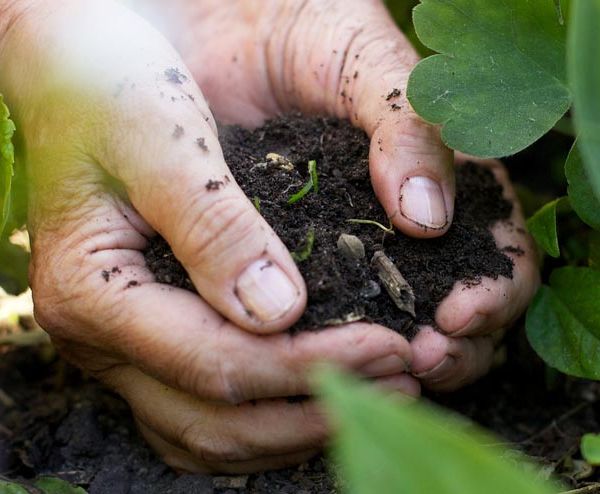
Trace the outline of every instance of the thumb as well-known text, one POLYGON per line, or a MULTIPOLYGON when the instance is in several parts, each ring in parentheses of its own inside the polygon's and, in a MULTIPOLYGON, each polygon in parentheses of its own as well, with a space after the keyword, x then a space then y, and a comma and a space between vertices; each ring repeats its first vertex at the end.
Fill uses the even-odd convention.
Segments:
POLYGON ((366 131, 371 138, 370 167, 373 186, 378 198, 395 225, 406 234, 419 237, 436 237, 446 232, 453 219, 455 186, 451 151, 443 145, 437 128, 422 121, 414 112, 406 98, 406 86, 412 67, 419 61, 416 52, 389 16, 383 2, 353 0, 351 9, 330 9, 330 2, 309 2, 302 11, 295 34, 287 43, 289 64, 281 63, 284 83, 279 86, 297 88, 292 98, 292 105, 308 112, 326 111, 330 114, 347 118, 366 131), (336 28, 329 31, 318 28, 324 18, 327 24, 336 28), (315 38, 322 41, 306 45, 305 40, 315 38))
POLYGON ((131 202, 149 224, 167 240, 177 258, 185 267, 202 298, 236 325, 257 333, 268 333, 288 328, 301 314, 306 302, 305 284, 287 249, 235 182, 224 160, 212 117, 201 92, 185 69, 175 67, 167 69, 156 90, 151 85, 147 90, 150 94, 133 104, 123 127, 133 129, 135 143, 114 142, 109 148, 113 150, 103 161, 116 164, 111 171, 124 183, 131 202))

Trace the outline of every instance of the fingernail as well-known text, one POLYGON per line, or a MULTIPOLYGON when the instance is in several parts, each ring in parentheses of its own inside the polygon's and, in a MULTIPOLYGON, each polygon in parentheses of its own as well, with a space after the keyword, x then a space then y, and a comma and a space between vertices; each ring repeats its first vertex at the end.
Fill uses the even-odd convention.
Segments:
POLYGON ((371 362, 361 368, 358 372, 366 377, 377 377, 401 373, 405 371, 407 367, 405 361, 397 355, 389 355, 371 362))
POLYGON ((455 365, 455 361, 454 357, 447 355, 438 365, 431 369, 420 373, 414 374, 414 376, 420 379, 424 379, 430 381, 434 381, 444 379, 455 365))
POLYGON ((237 281, 236 294, 249 314, 264 322, 270 322, 282 318, 294 305, 299 296, 299 291, 284 272, 274 263, 267 259, 260 259, 249 266, 237 281))
POLYGON ((401 188, 400 201, 400 207, 402 215, 421 226, 437 229, 443 228, 447 223, 447 213, 442 190, 439 184, 435 181, 427 177, 419 176, 415 176, 406 179, 401 188))

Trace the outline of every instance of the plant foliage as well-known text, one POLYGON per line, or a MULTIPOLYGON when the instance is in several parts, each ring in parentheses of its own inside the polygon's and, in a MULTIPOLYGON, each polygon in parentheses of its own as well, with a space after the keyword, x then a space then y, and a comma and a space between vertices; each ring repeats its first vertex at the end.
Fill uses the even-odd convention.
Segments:
POLYGON ((505 449, 484 445, 498 442, 470 423, 423 403, 387 398, 366 385, 333 371, 319 373, 318 380, 326 407, 338 431, 333 446, 333 458, 340 465, 343 481, 347 486, 347 491, 353 494, 394 494, 399 493, 422 494, 505 494, 509 493, 530 494, 546 494, 559 492, 554 484, 538 481, 522 466, 528 462, 518 454, 519 462, 507 462, 505 449))
POLYGON ((598 302, 600 298, 600 271, 584 267, 565 267, 556 270, 551 274, 549 286, 543 286, 536 296, 528 312, 526 324, 529 341, 538 354, 551 366, 565 373, 575 376, 596 379, 600 379, 600 311, 598 311, 598 302))
POLYGON ((297 202, 308 194, 312 189, 316 193, 318 193, 319 189, 318 175, 317 170, 317 164, 315 160, 311 160, 308 164, 309 179, 302 189, 288 199, 288 204, 293 204, 297 202))
POLYGON ((597 466, 600 465, 600 435, 588 433, 583 436, 581 440, 581 452, 584 459, 591 465, 597 466))
POLYGON ((10 118, 10 113, 3 100, 2 95, 0 95, 0 236, 2 235, 8 219, 11 203, 11 195, 12 183, 14 172, 14 149, 12 141, 13 136, 16 129, 14 124, 10 118))
POLYGON ((600 0, 579 0, 574 2, 569 34, 568 53, 569 78, 574 98, 574 114, 580 148, 591 184, 596 196, 600 198, 600 55, 598 49, 600 45, 600 0))
POLYGON ((560 250, 558 238, 556 216, 557 218, 557 209, 559 202, 563 199, 557 199, 545 205, 539 210, 528 220, 527 225, 530 232, 534 237, 539 245, 551 256, 556 258, 560 256, 560 250))
POLYGON ((549 131, 570 107, 571 97, 567 84, 565 55, 566 45, 566 27, 560 23, 555 7, 550 0, 505 0, 501 2, 485 0, 422 0, 420 5, 415 8, 413 18, 417 34, 426 46, 439 53, 421 61, 411 74, 408 87, 408 98, 417 113, 429 122, 442 125, 442 138, 451 148, 482 157, 498 157, 510 155, 525 148, 549 131))

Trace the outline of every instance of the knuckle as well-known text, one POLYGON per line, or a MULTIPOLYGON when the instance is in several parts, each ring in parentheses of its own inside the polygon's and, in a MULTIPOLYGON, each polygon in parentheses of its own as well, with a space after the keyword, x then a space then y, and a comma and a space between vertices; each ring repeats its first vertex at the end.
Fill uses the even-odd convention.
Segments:
POLYGON ((231 250, 236 249, 255 233, 259 216, 247 206, 240 196, 228 196, 220 197, 207 203, 206 193, 196 194, 196 198, 192 199, 190 207, 184 209, 187 213, 185 219, 182 218, 180 234, 174 245, 180 246, 181 251, 181 259, 192 268, 203 267, 209 262, 212 266, 220 258, 229 256, 231 250))
POLYGON ((210 428, 210 433, 207 429, 207 420, 198 419, 194 421, 182 428, 179 434, 179 442, 199 460, 204 463, 215 463, 239 461, 244 459, 243 448, 233 440, 225 437, 223 434, 219 435, 213 424, 210 428))
POLYGON ((232 351, 226 348, 222 338, 218 338, 221 330, 215 329, 215 340, 211 348, 206 348, 200 355, 196 348, 190 348, 186 344, 181 351, 182 357, 175 360, 183 363, 179 367, 179 371, 176 380, 181 386, 203 399, 214 400, 233 405, 241 403, 245 399, 241 390, 239 367, 232 355, 232 351))

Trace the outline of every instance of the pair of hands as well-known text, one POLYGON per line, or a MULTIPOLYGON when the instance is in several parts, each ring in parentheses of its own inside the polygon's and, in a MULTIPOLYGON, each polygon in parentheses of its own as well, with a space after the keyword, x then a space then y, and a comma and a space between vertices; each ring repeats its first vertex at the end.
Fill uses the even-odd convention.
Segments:
MULTIPOLYGON (((387 328, 362 323, 292 336, 284 331, 302 314, 306 298, 305 286, 287 250, 236 185, 207 194, 205 183, 229 173, 219 146, 213 114, 222 122, 254 126, 277 114, 294 109, 348 118, 371 136, 370 169, 375 192, 397 228, 416 237, 442 236, 452 223, 454 193, 453 155, 441 142, 437 130, 417 119, 404 96, 407 79, 418 55, 394 25, 380 0, 203 0, 145 1, 137 13, 112 0, 0 0, 0 85, 18 126, 30 185, 31 278, 37 318, 66 357, 112 387, 130 403, 143 435, 170 465, 183 470, 241 472, 280 467, 305 460, 319 450, 329 432, 314 402, 290 403, 284 397, 310 393, 305 371, 316 362, 326 361, 354 371, 395 392, 419 395, 420 383, 437 390, 453 390, 488 371, 495 339, 523 310, 538 284, 531 240, 516 232, 524 221, 517 205, 511 219, 516 228, 498 225, 494 232, 499 245, 519 245, 526 253, 515 257, 514 279, 485 280, 479 287, 464 291, 458 286, 437 310, 436 321, 443 333, 424 327, 411 344, 387 328), (155 283, 142 254, 148 238, 157 233, 165 237, 189 273, 201 296, 155 283), (391 110, 386 94, 401 88, 400 111, 391 110), (163 37, 142 16, 165 22, 163 37), (180 139, 173 136, 176 125, 185 129, 180 139), (274 267, 260 270, 268 259, 274 267)), ((510 198, 515 198, 506 174, 498 163, 489 163, 510 198)))

